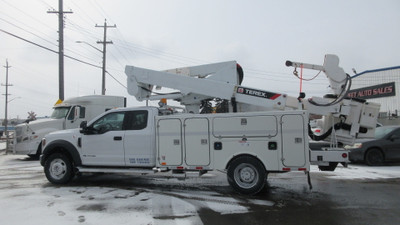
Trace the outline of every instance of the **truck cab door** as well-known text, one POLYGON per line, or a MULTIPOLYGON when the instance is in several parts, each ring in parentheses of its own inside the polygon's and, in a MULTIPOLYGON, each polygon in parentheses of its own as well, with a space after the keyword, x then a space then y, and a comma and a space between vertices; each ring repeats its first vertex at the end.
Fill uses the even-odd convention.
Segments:
POLYGON ((66 119, 65 124, 65 129, 69 129, 78 128, 80 124, 84 119, 85 121, 85 107, 79 106, 73 106, 70 111, 66 119))
POLYGON ((81 138, 82 156, 82 161, 83 165, 119 166, 125 166, 124 153, 124 145, 125 131, 123 126, 125 117, 125 112, 111 112, 113 113, 106 114, 86 128, 81 138))
POLYGON ((126 166, 137 167, 155 167, 155 145, 154 122, 154 118, 149 115, 149 110, 136 110, 134 111, 129 111, 126 115, 127 119, 125 120, 126 124, 126 129, 124 141, 125 157, 125 162, 126 166))

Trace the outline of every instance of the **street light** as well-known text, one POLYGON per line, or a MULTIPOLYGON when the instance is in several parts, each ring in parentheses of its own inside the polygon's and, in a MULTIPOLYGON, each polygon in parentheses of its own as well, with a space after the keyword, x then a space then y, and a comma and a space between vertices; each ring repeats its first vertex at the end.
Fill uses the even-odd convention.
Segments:
POLYGON ((83 43, 88 45, 100 52, 103 53, 103 51, 96 47, 85 41, 76 41, 76 43, 83 43))
POLYGON ((16 99, 20 99, 22 97, 16 97, 10 100, 6 102, 9 103, 10 103, 10 102, 16 99))
POLYGON ((87 45, 102 53, 103 56, 102 61, 103 59, 102 70, 102 95, 105 95, 105 72, 106 72, 105 68, 105 64, 106 56, 105 52, 94 46, 87 42, 83 41, 76 41, 76 43, 82 43, 87 45))

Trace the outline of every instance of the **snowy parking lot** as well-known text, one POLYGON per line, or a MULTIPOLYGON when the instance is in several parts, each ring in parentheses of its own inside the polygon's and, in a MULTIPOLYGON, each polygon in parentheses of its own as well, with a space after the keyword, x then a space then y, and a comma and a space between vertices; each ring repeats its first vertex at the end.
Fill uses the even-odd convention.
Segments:
POLYGON ((360 219, 365 219, 370 224, 400 224, 399 213, 400 198, 398 194, 400 177, 400 166, 369 167, 362 165, 351 165, 347 168, 340 167, 334 172, 320 172, 317 167, 313 167, 311 175, 314 188, 310 191, 304 173, 270 174, 268 190, 256 196, 244 196, 234 193, 229 186, 223 173, 214 171, 201 177, 193 176, 181 181, 170 174, 165 175, 159 174, 142 176, 138 175, 115 175, 111 174, 85 175, 64 186, 53 185, 48 182, 38 161, 32 160, 25 156, 6 155, 3 151, 0 155, 0 209, 1 224, 130 224, 193 224, 260 224, 286 224, 357 224, 361 224, 360 219), (305 222, 295 223, 304 218, 305 222), (374 216, 379 212, 380 217, 374 216))

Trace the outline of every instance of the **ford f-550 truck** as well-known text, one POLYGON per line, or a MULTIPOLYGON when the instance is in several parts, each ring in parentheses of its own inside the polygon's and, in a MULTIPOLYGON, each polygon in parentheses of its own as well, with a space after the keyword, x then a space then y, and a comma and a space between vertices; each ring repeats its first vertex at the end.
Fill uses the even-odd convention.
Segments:
MULTIPOLYGON (((158 108, 154 107, 135 108, 117 109, 108 111, 80 129, 74 129, 55 132, 45 137, 43 144, 44 150, 41 161, 45 169, 46 176, 52 183, 66 183, 72 178, 76 172, 126 172, 149 173, 153 170, 178 172, 189 171, 197 171, 202 174, 210 170, 227 170, 229 182, 234 189, 242 193, 256 193, 264 187, 268 172, 294 171, 310 171, 310 152, 308 148, 308 115, 306 111, 237 113, 209 114, 162 115, 158 108)), ((338 159, 340 161, 347 160, 347 155, 338 159)))
POLYGON ((234 61, 230 62, 160 71, 156 71, 129 66, 125 69, 128 79, 128 92, 140 100, 160 100, 160 108, 151 107, 128 108, 111 110, 97 117, 88 123, 83 122, 80 129, 65 130, 48 134, 43 140, 42 147, 41 164, 49 181, 56 184, 68 183, 77 173, 93 172, 136 173, 163 172, 184 173, 188 171, 198 171, 200 175, 212 170, 226 170, 229 184, 237 191, 244 194, 256 194, 265 186, 268 173, 296 171, 303 171, 309 174, 310 164, 316 164, 325 170, 335 170, 337 163, 348 163, 348 151, 337 147, 337 141, 346 144, 353 143, 355 138, 372 137, 379 109, 378 105, 355 99, 345 99, 346 92, 349 88, 349 78, 338 65, 338 58, 333 55, 327 55, 323 66, 291 62, 286 62, 287 66, 310 68, 325 71, 336 95, 323 98, 304 99, 303 93, 298 99, 282 94, 240 86, 243 75, 241 67, 234 61), (309 113, 324 115, 324 135, 315 136, 308 125, 309 113), (309 149, 309 138, 331 140, 331 148, 315 151, 309 149), (176 108, 167 105, 163 98, 175 99, 185 106, 183 113, 176 113, 176 108), (160 89, 160 86, 176 89, 181 92, 166 93, 154 92, 153 88, 160 89), (217 102, 215 106, 210 102, 214 97, 217 102))

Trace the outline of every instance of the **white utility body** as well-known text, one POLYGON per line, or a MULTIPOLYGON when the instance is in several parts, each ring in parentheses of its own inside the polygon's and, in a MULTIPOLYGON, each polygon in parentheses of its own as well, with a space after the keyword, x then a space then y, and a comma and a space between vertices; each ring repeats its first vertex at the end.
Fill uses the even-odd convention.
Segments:
POLYGON ((16 126, 12 148, 13 148, 13 153, 19 155, 29 155, 33 157, 39 157, 41 153, 41 139, 47 134, 54 131, 74 128, 78 128, 81 122, 93 119, 96 116, 110 109, 118 107, 126 107, 126 101, 125 97, 115 96, 107 96, 91 95, 89 96, 83 96, 66 99, 66 100, 55 105, 52 114, 50 118, 39 119, 34 121, 27 121, 16 126))
POLYGON ((43 141, 42 146, 44 150, 41 159, 47 179, 54 183, 66 183, 78 172, 128 172, 145 173, 146 171, 182 173, 189 171, 198 171, 200 175, 212 170, 226 170, 229 184, 237 191, 244 194, 256 194, 265 186, 267 174, 275 172, 304 171, 308 174, 311 164, 318 164, 322 170, 334 170, 337 163, 348 163, 348 152, 337 147, 337 143, 350 144, 357 137, 372 137, 380 105, 344 98, 350 83, 349 78, 338 65, 338 57, 333 55, 326 55, 323 66, 291 62, 286 62, 287 66, 300 67, 321 70, 326 74, 336 96, 308 99, 290 97, 284 94, 244 87, 240 85, 243 78, 243 71, 235 61, 161 71, 156 71, 129 66, 126 67, 128 91, 140 101, 147 100, 160 100, 160 108, 148 107, 117 109, 106 112, 87 123, 82 124, 81 129, 67 130, 48 134, 43 141), (325 135, 315 136, 309 127, 309 114, 323 115, 325 135), (320 140, 331 140, 332 148, 316 151, 309 150, 309 138, 320 140), (183 112, 179 112, 178 107, 166 106, 164 98, 176 100, 184 106, 183 112), (179 91, 171 93, 156 93, 162 86, 179 91))

